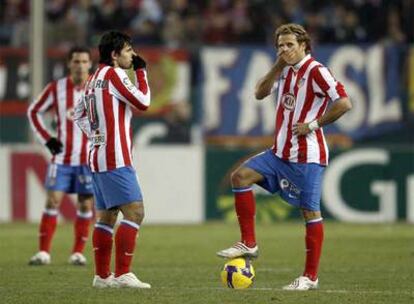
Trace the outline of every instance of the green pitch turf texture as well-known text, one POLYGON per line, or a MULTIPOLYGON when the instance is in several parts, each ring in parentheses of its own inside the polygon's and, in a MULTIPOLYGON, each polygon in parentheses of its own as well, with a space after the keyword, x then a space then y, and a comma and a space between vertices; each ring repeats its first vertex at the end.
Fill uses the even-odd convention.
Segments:
POLYGON ((238 237, 237 227, 231 224, 211 223, 203 225, 173 226, 143 226, 132 268, 143 281, 151 282, 152 290, 139 290, 121 289, 97 290, 92 288, 93 268, 90 241, 86 247, 87 267, 71 266, 66 263, 72 243, 72 224, 59 224, 52 250, 52 264, 47 266, 28 266, 27 261, 37 248, 37 225, 25 224, 0 224, 0 304, 21 303, 101 303, 190 303, 194 304, 211 303, 307 303, 335 303, 382 303, 386 304, 414 303, 414 227, 406 224, 378 225, 354 225, 331 222, 325 223, 325 241, 320 274, 320 289, 316 291, 300 292, 281 291, 282 287, 302 272, 304 255, 303 226, 300 222, 288 222, 271 225, 260 225, 257 230, 261 256, 254 263, 257 277, 253 287, 247 290, 232 290, 221 286, 219 275, 224 261, 215 256, 216 251, 232 244, 238 237))

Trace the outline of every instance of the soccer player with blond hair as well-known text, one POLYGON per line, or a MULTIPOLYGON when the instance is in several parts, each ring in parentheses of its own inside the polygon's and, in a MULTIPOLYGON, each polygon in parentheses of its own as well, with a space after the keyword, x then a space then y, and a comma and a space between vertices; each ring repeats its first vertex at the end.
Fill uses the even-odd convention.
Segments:
POLYGON ((277 98, 274 140, 273 147, 249 159, 232 173, 231 179, 235 201, 235 208, 238 218, 242 239, 229 248, 217 252, 218 256, 226 258, 247 257, 258 257, 258 249, 255 236, 255 200, 252 188, 254 183, 273 193, 277 193, 290 204, 300 209, 306 225, 305 241, 306 245, 306 261, 303 273, 290 284, 283 287, 287 290, 306 290, 318 288, 318 271, 323 239, 323 222, 320 208, 321 188, 323 171, 328 164, 328 147, 324 136, 323 127, 335 121, 352 108, 351 103, 342 84, 335 79, 327 68, 311 56, 310 37, 303 27, 297 24, 284 24, 275 31, 275 45, 278 56, 272 67, 256 84, 255 97, 261 100, 275 91, 277 98))

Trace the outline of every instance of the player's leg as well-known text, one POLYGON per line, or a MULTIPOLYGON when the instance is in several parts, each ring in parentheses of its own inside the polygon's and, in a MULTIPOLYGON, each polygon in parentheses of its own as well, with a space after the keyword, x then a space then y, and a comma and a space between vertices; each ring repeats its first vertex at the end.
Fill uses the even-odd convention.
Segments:
POLYGON ((90 223, 92 219, 93 215, 93 195, 89 194, 78 194, 77 213, 76 218, 74 222, 74 243, 72 249, 72 253, 69 259, 69 263, 75 265, 86 265, 86 259, 83 254, 83 253, 87 239, 88 241, 90 223))
POLYGON ((74 243, 72 249, 72 253, 69 259, 69 263, 75 265, 86 265, 86 259, 83 254, 83 252, 89 233, 89 228, 93 215, 92 208, 93 210, 93 193, 92 176, 90 170, 87 166, 84 165, 80 166, 74 166, 71 168, 72 172, 71 178, 73 179, 71 183, 72 187, 70 192, 78 194, 77 209, 77 215, 74 224, 74 243))
POLYGON ((65 192, 57 191, 49 190, 47 193, 47 198, 45 206, 41 219, 39 227, 39 237, 38 242, 39 250, 29 261, 29 265, 43 265, 50 264, 51 260, 50 256, 50 252, 52 240, 55 233, 56 228, 57 224, 58 210, 61 200, 65 192))
MULTIPOLYGON (((94 234, 98 230, 105 230, 109 232, 108 224, 113 224, 104 216, 108 215, 108 211, 116 209, 122 212, 124 217, 116 231, 115 240, 116 253, 115 272, 117 276, 114 281, 120 287, 146 288, 150 288, 149 284, 141 282, 130 270, 131 263, 135 248, 135 243, 142 220, 144 216, 143 201, 140 187, 137 179, 135 170, 131 167, 125 167, 102 173, 93 174, 96 204, 98 210, 102 210, 103 215, 95 226, 94 234)), ((95 253, 95 262, 99 263, 100 256, 95 253)), ((112 245, 112 229, 110 241, 112 245)), ((96 247, 94 241, 94 248, 96 247)))
POLYGON ((113 228, 116 222, 119 210, 117 207, 106 210, 100 208, 100 196, 98 191, 96 197, 97 210, 97 221, 94 227, 92 238, 95 267, 95 274, 93 282, 93 287, 102 288, 115 287, 114 277, 110 269, 113 241, 113 228))
POLYGON ((144 207, 142 202, 137 201, 125 205, 119 206, 123 216, 115 236, 116 257, 115 264, 115 276, 118 277, 129 272, 130 272, 130 267, 135 249, 136 242, 139 232, 140 226, 144 217, 144 207))
POLYGON ((302 209, 302 213, 306 224, 306 233, 305 237, 306 249, 306 260, 305 267, 303 275, 307 277, 313 281, 316 281, 318 277, 318 270, 322 247, 324 235, 323 221, 320 211, 314 211, 302 209))
POLYGON ((285 290, 306 290, 317 289, 319 284, 318 275, 318 269, 322 246, 324 233, 323 230, 323 223, 320 211, 315 211, 302 209, 302 214, 306 224, 306 234, 305 238, 306 248, 306 259, 305 268, 303 274, 297 278, 290 284, 282 288, 285 290))
POLYGON ((240 167, 233 172, 231 176, 232 190, 234 194, 235 204, 235 209, 237 214, 241 235, 241 242, 248 247, 252 248, 256 246, 255 231, 255 213, 256 203, 252 189, 252 185, 262 180, 263 176, 250 168, 244 167, 240 167))
POLYGON ((308 167, 304 173, 304 182, 302 187, 301 202, 301 207, 302 215, 304 219, 306 227, 305 237, 306 253, 306 258, 304 273, 290 284, 284 287, 285 290, 306 290, 318 288, 318 271, 324 235, 323 221, 320 210, 321 185, 323 172, 324 168, 315 164, 309 164, 308 167))
POLYGON ((238 219, 241 236, 241 241, 236 243, 231 247, 217 252, 218 256, 226 258, 234 258, 239 256, 258 257, 258 249, 255 237, 255 211, 256 205, 254 195, 252 189, 252 185, 261 181, 264 179, 262 175, 253 169, 242 165, 233 172, 231 176, 232 190, 234 194, 235 208, 238 219))

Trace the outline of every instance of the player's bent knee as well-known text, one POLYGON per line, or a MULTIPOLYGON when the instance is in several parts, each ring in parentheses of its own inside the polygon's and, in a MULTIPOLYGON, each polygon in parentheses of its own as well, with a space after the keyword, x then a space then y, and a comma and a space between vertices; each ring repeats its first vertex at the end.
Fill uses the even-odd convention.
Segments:
POLYGON ((318 219, 322 217, 320 211, 315 211, 304 209, 302 209, 302 212, 304 220, 307 221, 318 219))
POLYGON ((240 168, 235 171, 232 172, 231 177, 231 182, 233 187, 244 187, 249 186, 252 184, 249 178, 249 175, 244 168, 240 168))

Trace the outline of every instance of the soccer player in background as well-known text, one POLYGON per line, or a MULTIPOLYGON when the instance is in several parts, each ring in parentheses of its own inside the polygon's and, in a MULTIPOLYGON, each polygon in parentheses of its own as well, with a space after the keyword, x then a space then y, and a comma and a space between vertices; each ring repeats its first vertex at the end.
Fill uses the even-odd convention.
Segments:
POLYGON ((85 265, 86 261, 83 252, 89 233, 89 227, 93 214, 93 198, 92 177, 87 162, 88 143, 87 138, 73 121, 73 109, 80 98, 92 64, 90 50, 84 47, 74 47, 68 53, 67 64, 69 71, 69 75, 56 81, 50 82, 39 96, 30 106, 28 110, 28 116, 32 129, 39 139, 49 150, 52 155, 50 163, 48 167, 45 185, 47 192, 46 206, 41 219, 39 233, 39 251, 29 261, 29 265, 45 265, 51 262, 50 250, 57 223, 58 209, 64 193, 77 193, 77 215, 74 225, 74 231, 75 237, 71 255, 68 262, 75 265, 85 265), (57 124, 57 136, 52 135, 51 131, 44 125, 43 116, 47 111, 51 111, 57 124))
POLYGON ((132 259, 134 253, 136 240, 144 215, 143 196, 132 163, 132 130, 131 126, 132 108, 145 111, 150 104, 150 91, 147 80, 146 65, 145 61, 135 53, 131 45, 131 37, 116 31, 111 31, 104 34, 101 38, 99 46, 99 67, 88 81, 82 101, 75 110, 75 121, 88 136, 93 145, 89 155, 89 164, 93 173, 93 183, 97 210, 99 210, 99 216, 93 232, 93 243, 95 262, 95 275, 92 285, 97 288, 116 287, 151 288, 150 284, 142 282, 130 270, 132 259), (115 275, 111 274, 110 267, 114 228, 119 211, 124 215, 115 234, 115 275), (134 68, 136 80, 135 85, 128 79, 125 69, 134 68))
POLYGON ((256 84, 255 97, 261 100, 275 91, 277 98, 274 143, 273 147, 250 158, 232 173, 231 179, 235 201, 235 208, 238 218, 241 234, 241 241, 229 248, 217 252, 218 257, 233 258, 241 256, 258 257, 258 248, 255 237, 255 200, 251 185, 256 184, 273 193, 277 193, 290 204, 300 208, 306 225, 305 241, 306 247, 306 259, 304 272, 290 284, 282 288, 286 290, 306 290, 318 288, 318 269, 323 239, 323 223, 320 208, 321 186, 323 172, 328 163, 328 149, 322 127, 334 122, 353 107, 342 84, 335 79, 327 68, 311 57, 310 37, 303 27, 297 24, 284 24, 275 31, 275 46, 279 54, 273 66, 256 84))

